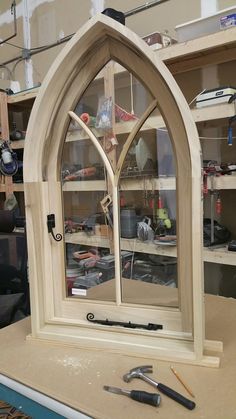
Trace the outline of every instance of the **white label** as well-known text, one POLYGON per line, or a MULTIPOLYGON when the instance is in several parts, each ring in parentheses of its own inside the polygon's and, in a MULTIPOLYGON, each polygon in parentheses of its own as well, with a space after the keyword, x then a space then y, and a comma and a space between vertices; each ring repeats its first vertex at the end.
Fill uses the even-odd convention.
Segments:
POLYGON ((87 294, 87 290, 85 289, 72 288, 72 293, 73 295, 77 295, 86 296, 87 294))

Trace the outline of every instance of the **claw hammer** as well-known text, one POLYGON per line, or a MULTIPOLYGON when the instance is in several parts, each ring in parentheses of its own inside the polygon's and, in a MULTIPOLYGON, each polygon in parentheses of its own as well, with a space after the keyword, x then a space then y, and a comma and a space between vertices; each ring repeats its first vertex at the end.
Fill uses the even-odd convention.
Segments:
POLYGON ((195 407, 195 402, 192 401, 186 398, 179 393, 167 386, 161 383, 159 383, 155 381, 143 373, 152 373, 153 369, 151 365, 147 365, 145 366, 141 366, 131 369, 128 373, 123 376, 123 380, 126 382, 130 382, 133 378, 138 378, 142 379, 146 382, 157 388, 158 390, 167 396, 179 403, 185 407, 190 410, 193 410, 195 407))

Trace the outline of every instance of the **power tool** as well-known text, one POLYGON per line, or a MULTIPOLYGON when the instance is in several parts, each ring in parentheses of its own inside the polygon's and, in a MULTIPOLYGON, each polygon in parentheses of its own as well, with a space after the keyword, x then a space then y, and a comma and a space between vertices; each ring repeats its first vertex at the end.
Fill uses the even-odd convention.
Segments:
POLYGON ((10 147, 10 141, 2 140, 0 138, 0 169, 1 173, 5 176, 13 176, 18 170, 19 166, 18 162, 17 155, 10 147))

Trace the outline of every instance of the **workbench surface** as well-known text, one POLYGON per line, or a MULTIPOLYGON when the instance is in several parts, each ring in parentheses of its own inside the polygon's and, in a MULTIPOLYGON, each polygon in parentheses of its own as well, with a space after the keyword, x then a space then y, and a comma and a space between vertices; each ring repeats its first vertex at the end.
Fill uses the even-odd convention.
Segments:
POLYGON ((236 334, 235 330, 236 318, 236 300, 213 296, 206 296, 206 339, 222 340, 224 344, 224 351, 221 357, 221 367, 217 369, 179 364, 175 363, 174 367, 195 395, 196 409, 190 411, 163 395, 161 405, 157 408, 136 402, 127 397, 108 393, 103 390, 103 385, 110 385, 130 389, 140 389, 155 392, 154 388, 141 380, 135 379, 129 384, 123 383, 122 376, 132 368, 141 365, 149 364, 153 365, 153 371, 152 378, 169 386, 186 396, 190 397, 169 368, 172 363, 127 356, 99 351, 84 350, 59 344, 25 340, 26 335, 30 333, 30 318, 25 319, 6 328, 0 330, 0 373, 5 375, 46 394, 94 418, 111 419, 152 419, 156 417, 160 419, 175 418, 187 419, 191 418, 206 419, 236 419, 236 334))

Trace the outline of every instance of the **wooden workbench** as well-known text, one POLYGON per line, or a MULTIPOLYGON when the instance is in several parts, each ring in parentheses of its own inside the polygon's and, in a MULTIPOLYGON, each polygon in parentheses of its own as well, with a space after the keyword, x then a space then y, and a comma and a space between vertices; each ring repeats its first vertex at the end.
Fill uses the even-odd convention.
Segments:
POLYGON ((42 342, 25 340, 26 335, 30 333, 30 319, 26 319, 4 329, 0 330, 0 372, 56 399, 95 418, 110 419, 152 419, 156 417, 160 419, 175 418, 187 419, 191 418, 212 419, 236 419, 236 335, 235 331, 236 315, 236 300, 212 296, 206 296, 206 330, 208 339, 220 340, 224 341, 224 351, 221 357, 221 367, 217 369, 179 364, 175 364, 176 369, 195 394, 196 408, 190 411, 163 395, 161 406, 156 408, 138 403, 124 396, 115 395, 103 391, 103 384, 112 385, 132 389, 142 389, 148 391, 154 391, 152 387, 140 380, 135 379, 129 384, 123 383, 122 376, 132 368, 141 365, 152 364, 154 369, 153 378, 170 386, 184 395, 189 397, 185 390, 170 370, 170 363, 97 351, 83 350, 72 347, 42 342))

